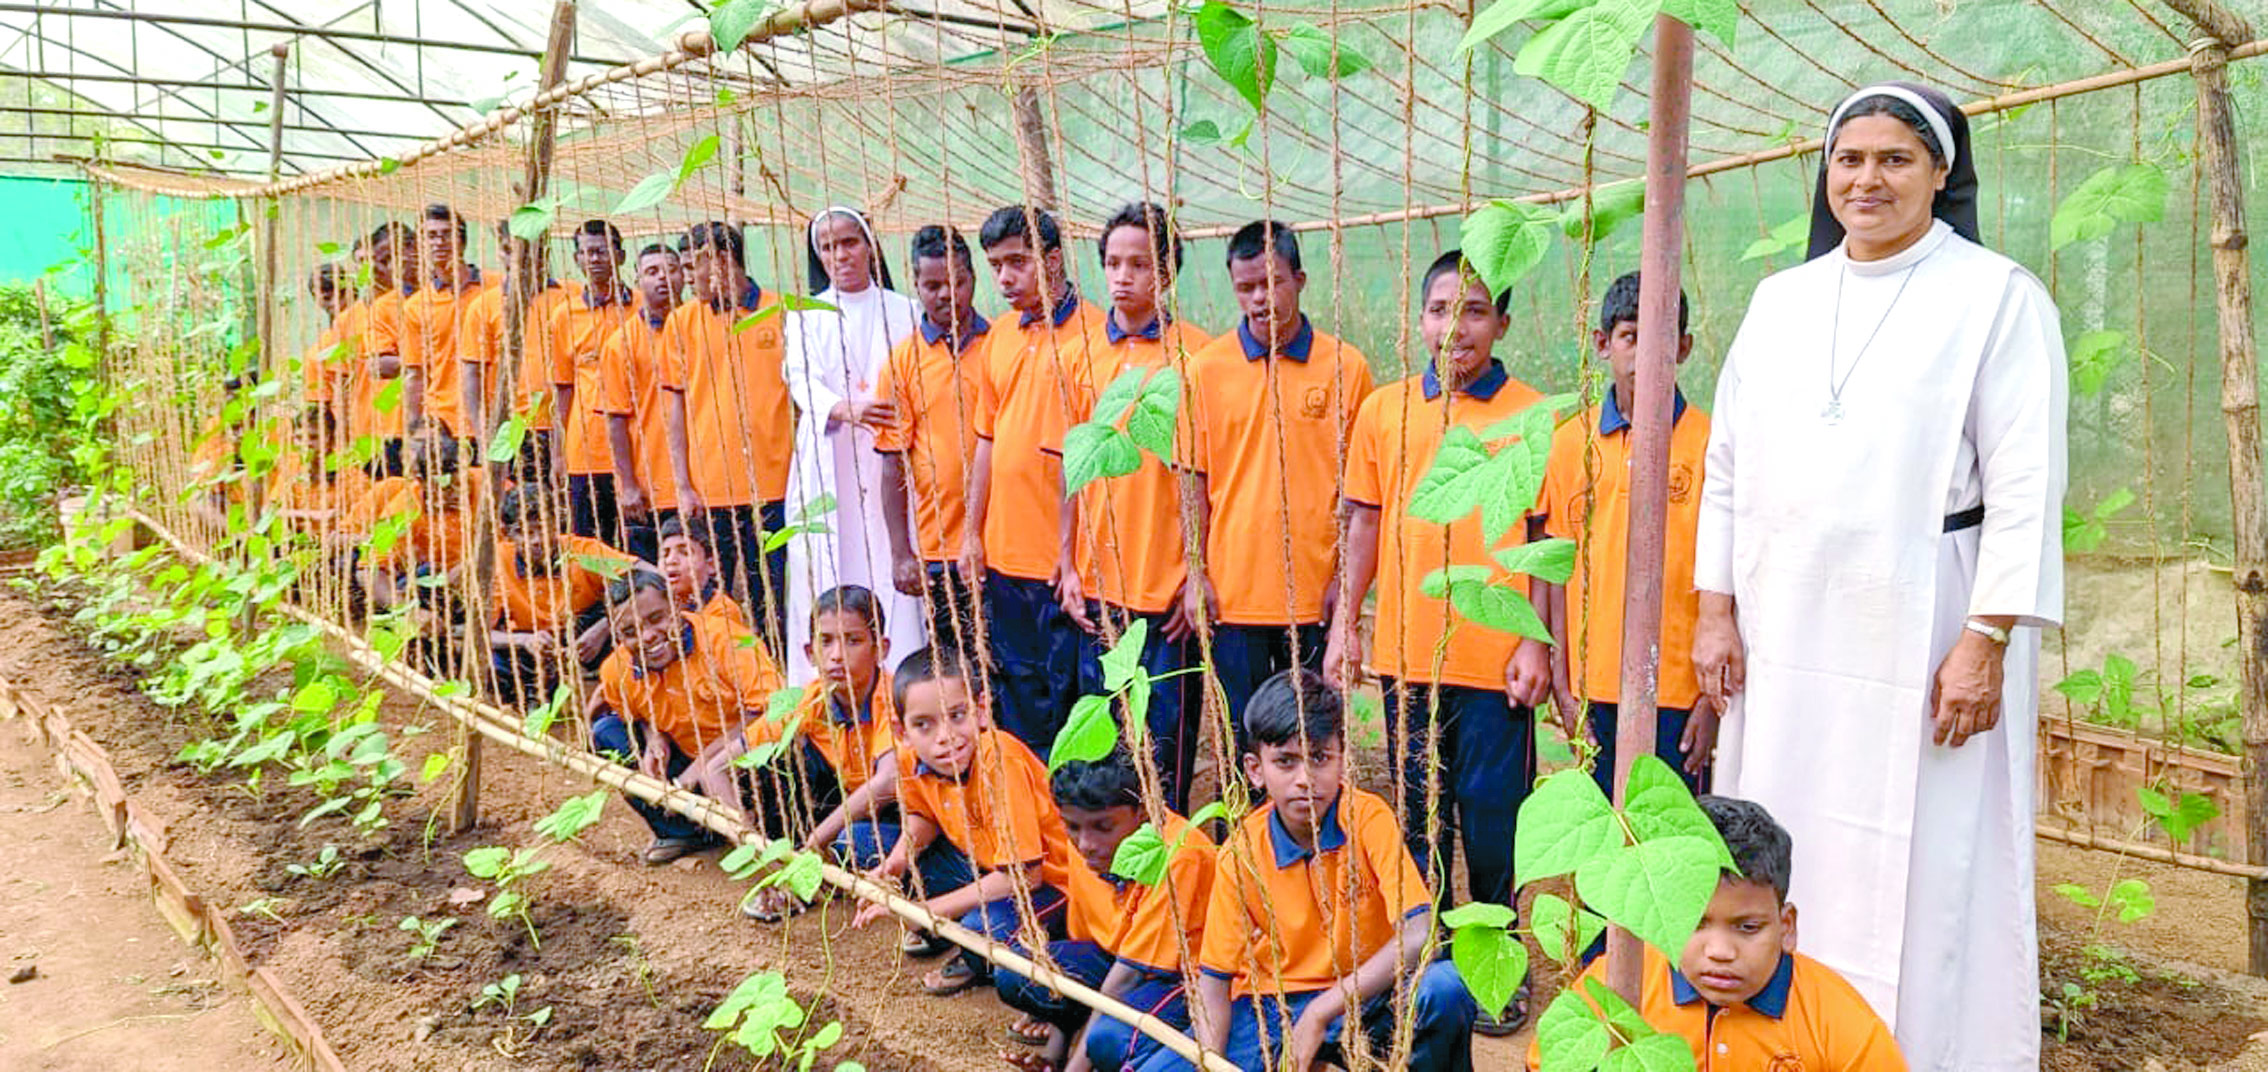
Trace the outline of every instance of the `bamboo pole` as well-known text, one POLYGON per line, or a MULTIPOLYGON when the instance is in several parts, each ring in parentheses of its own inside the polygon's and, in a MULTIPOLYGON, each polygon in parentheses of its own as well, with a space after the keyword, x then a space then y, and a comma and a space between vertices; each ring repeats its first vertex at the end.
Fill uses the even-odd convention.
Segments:
MULTIPOLYGON (((2268 863, 2268 505, 2264 477, 2243 170, 2227 82, 2228 41, 2250 37, 2250 27, 2212 0, 2167 0, 2170 6, 2196 24, 2206 36, 2189 46, 2196 88, 2201 157, 2209 188, 2222 378, 2221 401, 2229 453, 2234 551, 2233 588, 2237 605, 2247 804, 2246 829, 2251 863, 2268 863)), ((2246 883, 2248 971, 2268 976, 2268 881, 2255 876, 2246 883)))
POLYGON ((2162 846, 2097 835, 2083 828, 2037 826, 2034 833, 2041 839, 2079 848, 2106 851, 2120 855, 2208 873, 2238 877, 2256 881, 2268 879, 2268 866, 2233 862, 2167 848, 2162 846))
MULTIPOLYGON (((1678 313, 1683 247, 1683 192, 1686 181, 1694 43, 1690 25, 1666 14, 1656 16, 1641 259, 1635 404, 1632 409, 1621 672, 1613 782, 1617 803, 1622 802, 1634 760, 1654 753, 1663 602, 1664 534, 1668 503, 1668 469, 1678 337, 1678 313)), ((1609 935, 1607 972, 1610 985, 1635 1007, 1639 1002, 1644 944, 1628 931, 1616 926, 1609 935)))

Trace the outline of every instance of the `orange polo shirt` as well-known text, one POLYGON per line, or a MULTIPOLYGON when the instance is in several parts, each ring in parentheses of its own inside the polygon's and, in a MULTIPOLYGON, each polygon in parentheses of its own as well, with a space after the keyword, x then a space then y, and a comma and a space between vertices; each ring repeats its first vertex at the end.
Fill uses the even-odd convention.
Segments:
POLYGON ((321 330, 317 342, 300 358, 304 398, 307 404, 328 411, 336 421, 341 415, 336 404, 342 394, 340 387, 346 368, 346 362, 340 348, 340 318, 335 317, 321 330))
MULTIPOLYGON (((1164 462, 1144 452, 1136 472, 1091 484, 1081 492, 1074 546, 1075 563, 1088 596, 1139 613, 1154 614, 1168 610, 1187 576, 1188 549, 1181 508, 1181 475, 1164 462)), ((1189 357, 1213 342, 1203 331, 1178 322, 1150 324, 1145 332, 1122 333, 1114 314, 1105 314, 1091 391, 1081 406, 1082 419, 1095 419, 1091 409, 1098 395, 1126 370, 1138 369, 1153 377, 1161 369, 1174 369, 1186 379, 1189 357)), ((1176 444, 1191 435, 1191 415, 1185 405, 1177 414, 1176 444)), ((1048 449, 1060 456, 1062 441, 1059 436, 1048 449)))
POLYGON ((681 609, 688 614, 706 614, 720 617, 746 632, 747 628, 745 610, 712 580, 706 589, 681 605, 681 609))
POLYGON ((629 287, 619 287, 615 294, 595 296, 588 286, 553 309, 547 322, 551 384, 574 387, 573 413, 558 415, 557 422, 563 429, 562 443, 555 445, 563 454, 565 470, 569 475, 600 475, 612 473, 612 452, 604 415, 598 408, 604 396, 601 372, 601 352, 608 339, 635 315, 638 297, 629 287))
POLYGON ((471 507, 476 504, 484 486, 483 473, 476 469, 456 472, 446 486, 434 488, 430 496, 419 480, 405 476, 390 477, 373 483, 360 501, 348 509, 340 527, 347 531, 366 535, 380 519, 405 516, 413 519, 404 537, 376 561, 393 569, 422 564, 437 570, 450 570, 462 562, 470 539, 471 507))
POLYGON ((562 630, 572 625, 575 617, 602 599, 607 582, 603 575, 574 560, 578 556, 628 564, 636 560, 600 540, 563 533, 556 538, 560 560, 551 564, 549 573, 532 573, 531 564, 523 561, 515 541, 498 539, 495 549, 495 583, 498 622, 511 631, 562 630))
MULTIPOLYGON (((404 435, 406 404, 399 399, 400 389, 394 391, 396 398, 392 406, 381 408, 378 396, 387 393, 388 385, 400 383, 400 376, 390 379, 379 377, 373 365, 379 355, 401 355, 406 296, 400 289, 392 289, 369 299, 360 320, 342 328, 342 337, 355 338, 359 334, 362 363, 357 371, 353 393, 355 417, 349 418, 356 436, 373 435, 382 439, 399 438, 404 435)), ((346 321, 356 313, 351 305, 341 320, 346 321)))
POLYGON ((681 618, 681 658, 656 672, 648 673, 638 667, 633 649, 618 645, 602 664, 599 672, 601 701, 626 720, 647 723, 664 733, 689 757, 735 728, 742 720, 762 715, 771 693, 782 686, 782 676, 761 644, 741 645, 745 631, 716 616, 695 613, 681 618))
POLYGON ((1073 938, 1095 942, 1107 952, 1137 968, 1164 973, 1178 973, 1184 947, 1193 955, 1201 948, 1203 926, 1213 886, 1217 846, 1202 830, 1193 828, 1179 815, 1167 812, 1162 837, 1169 845, 1182 838, 1157 886, 1153 887, 1113 875, 1099 875, 1074 853, 1072 860, 1068 923, 1073 938))
POLYGON ((979 382, 992 338, 990 323, 978 315, 968 327, 967 338, 954 342, 947 328, 933 323, 924 315, 918 334, 900 343, 878 376, 875 395, 896 405, 897 420, 875 432, 875 450, 900 454, 912 493, 918 552, 927 563, 956 561, 965 540, 967 464, 977 445, 971 418, 979 402, 979 382))
POLYGON ((629 467, 643 485, 654 510, 675 509, 677 494, 671 470, 661 392, 666 320, 657 321, 640 314, 629 319, 602 347, 600 362, 601 392, 593 407, 600 415, 629 417, 634 458, 629 467))
POLYGON ((853 712, 818 680, 807 687, 799 707, 778 722, 761 718, 749 724, 744 735, 749 748, 784 739, 792 723, 797 737, 812 743, 832 768, 845 798, 867 784, 876 775, 880 761, 895 750, 895 712, 890 674, 881 670, 864 708, 853 712))
MULTIPOLYGON (((553 429, 551 335, 545 330, 552 314, 569 302, 569 292, 554 281, 532 296, 523 323, 523 352, 514 388, 514 413, 523 417, 530 431, 547 431, 553 429)), ((460 326, 460 359, 484 366, 484 380, 492 403, 496 386, 492 378, 504 352, 504 322, 510 287, 486 288, 466 302, 460 326)))
POLYGON ((708 506, 739 506, 784 499, 793 445, 793 411, 783 374, 784 309, 735 334, 737 322, 779 301, 751 281, 735 303, 693 301, 679 306, 666 321, 662 387, 685 397, 688 466, 695 489, 708 506))
POLYGON ((979 383, 979 402, 974 414, 976 435, 992 442, 990 484, 983 540, 988 567, 1008 576, 1043 581, 1052 575, 1058 555, 1061 490, 1060 464, 1042 451, 1078 421, 1093 381, 1092 370, 1104 313, 1080 300, 1074 291, 1050 313, 1010 327, 995 323, 979 383))
POLYGON ((422 288, 404 301, 399 352, 404 369, 422 369, 425 379, 423 411, 427 418, 436 421, 450 434, 463 434, 467 428, 462 403, 460 329, 465 310, 485 289, 477 269, 473 269, 461 286, 454 290, 437 287, 422 288))
POLYGON ((1391 806, 1379 797, 1349 785, 1321 826, 1314 851, 1301 848, 1275 816, 1273 804, 1260 808, 1242 822, 1220 850, 1198 964, 1208 974, 1233 981, 1232 992, 1289 995, 1320 990, 1353 973, 1370 956, 1389 944, 1406 918, 1432 906, 1424 878, 1410 854, 1391 806))
POLYGON ((321 531, 341 523, 347 511, 367 494, 373 481, 360 466, 343 465, 325 475, 311 472, 303 449, 295 447, 282 452, 270 476, 265 502, 270 509, 326 516, 288 518, 288 524, 301 531, 321 531))
MULTIPOLYGON (((1590 700, 1605 703, 1619 702, 1629 504, 1629 425, 1609 390, 1604 402, 1557 429, 1536 510, 1548 535, 1577 540, 1577 557, 1566 587, 1570 682, 1590 700)), ((1658 693, 1658 702, 1665 707, 1690 710, 1701 694, 1690 650, 1700 609, 1694 582, 1695 541, 1710 426, 1708 416, 1687 406, 1681 392, 1675 399, 1670 449, 1658 693)))
POLYGON ((1065 824, 1053 800, 1046 766, 1021 741, 1002 731, 990 728, 980 731, 971 770, 957 780, 920 764, 909 749, 899 751, 901 810, 933 821, 945 839, 966 854, 981 873, 1038 863, 1039 881, 1063 891, 1067 887, 1073 853, 1065 824))
MULTIPOLYGON (((1492 559, 1478 512, 1445 526, 1409 515, 1409 498, 1432 465, 1450 424, 1478 432, 1520 412, 1542 398, 1538 392, 1508 375, 1499 361, 1472 384, 1445 397, 1432 369, 1377 390, 1361 405, 1349 443, 1343 494, 1349 502, 1379 510, 1376 584, 1378 599, 1370 665, 1374 673, 1403 680, 1501 691, 1517 637, 1460 620, 1445 599, 1425 596, 1420 588, 1424 576, 1449 564, 1486 566, 1497 583, 1512 578, 1492 559), (1456 623, 1454 641, 1443 644, 1452 623, 1456 623)), ((1513 546, 1525 541, 1525 524, 1518 522, 1494 547, 1513 546)), ((1509 580, 1525 592, 1526 580, 1509 580)))
POLYGON ((1279 353, 1271 354, 1243 322, 1190 360, 1191 386, 1184 399, 1195 411, 1184 464, 1207 477, 1210 513, 1204 560, 1218 598, 1221 621, 1236 625, 1310 624, 1322 620, 1324 593, 1336 573, 1336 514, 1347 436, 1373 381, 1365 356, 1304 320, 1300 331, 1279 353))
MULTIPOLYGON (((1783 954, 1777 971, 1765 988, 1739 1007, 1712 1007, 1669 963, 1660 950, 1645 947, 1639 1015, 1656 1031, 1681 1037, 1689 1046, 1699 1072, 1905 1072, 1907 1066, 1889 1029, 1848 981, 1816 960, 1799 953, 1783 954)), ((1602 957, 1585 970, 1582 978, 1604 981, 1605 961, 1602 957)), ((1532 1040, 1526 1064, 1531 1071, 1540 1067, 1540 1051, 1532 1040)))

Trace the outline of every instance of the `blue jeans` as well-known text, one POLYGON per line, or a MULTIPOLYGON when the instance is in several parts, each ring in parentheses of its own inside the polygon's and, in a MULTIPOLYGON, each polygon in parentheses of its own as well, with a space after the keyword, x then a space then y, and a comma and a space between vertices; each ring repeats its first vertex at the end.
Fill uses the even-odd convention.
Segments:
MULTIPOLYGON (((1426 965, 1416 976, 1408 1008, 1413 1021, 1410 1056, 1405 1067, 1410 1072, 1471 1072, 1471 1031, 1479 1011, 1454 967, 1445 960, 1426 965)), ((1235 999, 1231 1005, 1230 1028, 1223 1056, 1245 1072, 1270 1072, 1282 1062, 1281 1049, 1290 1024, 1323 991, 1310 991, 1280 997, 1254 994, 1235 999)), ((1364 1002, 1360 1024, 1374 1055, 1389 1054, 1397 1028, 1392 988, 1364 1002)), ((1142 1072, 1179 1072, 1193 1067, 1184 1059, 1162 1047, 1140 1066, 1142 1072)), ((1344 1017, 1331 1023, 1319 1058, 1343 1063, 1341 1041, 1344 1017)))
MULTIPOLYGON (((1153 683, 1146 719, 1160 769, 1166 802, 1174 811, 1187 814, 1187 784, 1193 772, 1201 735, 1199 714, 1202 709, 1198 675, 1185 674, 1153 683)), ((1169 640, 1163 633, 1168 614, 1144 614, 1090 601, 1089 617, 1099 623, 1106 616, 1116 626, 1126 627, 1138 619, 1148 624, 1140 665, 1153 679, 1197 664, 1195 638, 1169 640)), ((1081 633, 1078 655, 1078 686, 1081 694, 1105 694, 1104 676, 1100 659, 1108 648, 1102 635, 1081 633)))
MULTIPOLYGON (((1684 772, 1685 757, 1679 746, 1690 720, 1690 710, 1657 708, 1655 755, 1677 771, 1689 790, 1697 795, 1707 791, 1708 781, 1706 773, 1698 777, 1684 772)), ((1589 726, 1599 749, 1592 773, 1595 781, 1611 800, 1613 792, 1612 783, 1616 760, 1616 737, 1618 729, 1619 704, 1592 701, 1588 708, 1589 726)))
POLYGON ((1212 628, 1210 641, 1214 674, 1224 693, 1231 730, 1241 734, 1243 709, 1255 690, 1269 678, 1294 666, 1293 641, 1296 635, 1298 665, 1313 670, 1321 670, 1326 637, 1322 624, 1278 625, 1249 625, 1215 624, 1212 628))
POLYGON ((1051 583, 988 572, 984 587, 986 622, 993 672, 994 722, 1021 740, 1044 761, 1077 696, 1079 631, 1062 612, 1051 583))
MULTIPOLYGON (((1052 1025, 1069 1036, 1088 1018, 1089 1010, 1045 986, 1019 975, 1003 970, 995 972, 994 980, 998 995, 1003 1003, 1035 1019, 1052 1025)), ((1048 958, 1057 970, 1092 988, 1099 988, 1115 959, 1094 942, 1065 940, 1049 942, 1047 949, 1048 958)), ((1016 951, 1025 952, 1019 944, 1016 951)))
MULTIPOLYGON (((924 900, 967 886, 978 878, 978 872, 963 851, 939 837, 913 863, 917 886, 912 896, 924 900)), ((852 860, 861 871, 877 866, 896 844, 901 828, 894 822, 868 819, 851 824, 836 842, 837 854, 852 860)), ((990 902, 964 915, 958 922, 1003 944, 1013 944, 1021 929, 1013 897, 990 902)), ((1054 887, 1042 885, 1032 889, 1030 897, 1038 921, 1050 938, 1064 938, 1065 896, 1054 887)), ((991 979, 990 962, 964 951, 961 958, 980 982, 991 979)))
MULTIPOLYGON (((602 753, 613 753, 628 757, 625 766, 636 767, 646 734, 654 731, 642 725, 627 722, 619 714, 609 710, 592 721, 593 748, 602 753)), ((706 828, 684 816, 654 804, 632 797, 625 797, 626 802, 643 820, 657 839, 707 839, 712 836, 706 828)), ((674 780, 690 766, 691 759, 670 740, 670 754, 665 776, 674 780)))
POLYGON ((1529 708, 1512 706, 1504 691, 1381 679, 1387 706, 1389 749, 1402 781, 1401 818, 1409 850, 1425 875, 1439 905, 1449 904, 1455 847, 1447 833, 1453 821, 1463 846, 1472 900, 1513 906, 1513 844, 1517 813, 1535 779, 1534 719, 1529 708))
MULTIPOLYGON (((1085 1047, 1090 1064, 1100 1072, 1114 1072, 1139 1065, 1161 1050, 1160 1044, 1115 1018, 1097 1015, 1088 1024, 1085 1047)), ((1163 1022, 1186 1031, 1190 1022, 1183 981, 1180 974, 1145 970, 1134 986, 1119 995, 1120 1001, 1132 1008, 1144 1011, 1163 1022)))

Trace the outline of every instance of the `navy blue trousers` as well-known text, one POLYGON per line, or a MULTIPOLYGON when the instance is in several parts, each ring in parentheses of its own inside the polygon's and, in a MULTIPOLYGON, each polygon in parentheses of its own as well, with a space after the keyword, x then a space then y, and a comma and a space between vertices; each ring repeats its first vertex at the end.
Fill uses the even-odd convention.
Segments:
MULTIPOLYGON (((610 709, 592 720, 593 747, 601 753, 614 753, 622 765, 635 768, 643 748, 644 735, 653 730, 627 721, 610 709)), ((686 817, 662 807, 633 797, 625 797, 626 802, 643 820, 657 839, 705 839, 711 836, 706 828, 686 817)), ((690 766, 692 759, 670 741, 670 754, 665 777, 673 779, 680 775, 690 766)))
MULTIPOLYGON (((785 636, 786 590, 786 545, 767 553, 762 547, 765 534, 786 527, 784 501, 770 501, 759 505, 711 506, 697 522, 707 526, 716 565, 716 577, 736 602, 751 610, 750 629, 768 640, 774 652, 778 652, 785 636)), ((695 518, 686 517, 685 524, 697 523, 695 518)))
POLYGON ((1040 758, 1045 760, 1078 695, 1078 649, 1082 633, 1063 615, 1051 583, 988 571, 984 588, 985 608, 992 667, 995 723, 1025 743, 1040 758))
MULTIPOLYGON (((1197 663, 1195 639, 1169 640, 1163 633, 1168 614, 1144 614, 1089 602, 1090 619, 1100 622, 1106 615, 1113 624, 1129 627, 1134 620, 1147 621, 1147 633, 1139 664, 1153 678, 1146 721, 1161 774, 1166 802, 1175 811, 1187 815, 1187 789, 1200 743, 1201 692, 1199 675, 1183 674, 1160 681, 1154 680, 1197 663)), ((1078 687, 1082 694, 1105 694, 1101 657, 1108 648, 1102 636, 1082 633, 1078 654, 1078 687)))
POLYGON ((1449 905, 1456 841, 1462 842, 1472 900, 1513 906, 1513 842, 1517 813, 1535 779, 1534 720, 1530 708, 1513 706, 1504 691, 1381 679, 1387 707, 1389 749, 1402 781, 1400 811, 1409 850, 1427 877, 1438 905, 1449 905))
MULTIPOLYGON (((1479 1010, 1453 966, 1445 960, 1426 965, 1417 975, 1407 1010, 1412 1019, 1411 1050, 1406 1067, 1410 1072, 1471 1072, 1471 1031, 1479 1010)), ((1322 990, 1280 996, 1251 994, 1232 1000, 1229 1035, 1222 1056, 1245 1072, 1270 1072, 1280 1065, 1287 1028, 1322 990)), ((1397 1027, 1392 988, 1364 1002, 1360 1023, 1374 1056, 1390 1054, 1397 1027)), ((1193 1067, 1173 1051, 1160 1049, 1140 1065, 1141 1072, 1182 1072, 1193 1067)), ((1331 1024, 1319 1059, 1346 1065, 1341 1044, 1345 1018, 1331 1024)))
MULTIPOLYGON (((1679 746, 1690 720, 1690 710, 1670 708, 1657 708, 1655 755, 1677 772, 1691 791, 1698 795, 1707 791, 1707 775, 1697 777, 1684 772, 1685 757, 1679 746)), ((1592 773, 1601 790, 1611 799, 1613 773, 1615 768, 1618 704, 1593 702, 1588 706, 1588 720, 1593 737, 1599 749, 1592 773)))
POLYGON ((1293 666, 1293 639, 1296 635, 1298 666, 1320 671, 1325 647, 1325 630, 1322 624, 1306 624, 1291 626, 1214 624, 1210 640, 1214 673, 1224 693, 1231 727, 1240 731, 1245 703, 1264 681, 1293 666))

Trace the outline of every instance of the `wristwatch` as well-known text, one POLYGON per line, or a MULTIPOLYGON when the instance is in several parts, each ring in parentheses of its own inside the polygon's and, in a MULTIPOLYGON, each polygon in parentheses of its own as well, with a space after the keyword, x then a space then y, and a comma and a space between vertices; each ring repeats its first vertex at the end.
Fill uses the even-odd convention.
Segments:
POLYGON ((1971 618, 1964 621, 1964 629, 1979 634, 2004 647, 2010 642, 2010 634, 2007 629, 1971 618))

